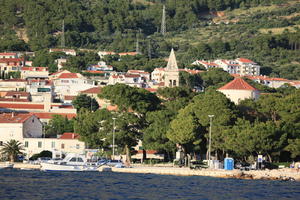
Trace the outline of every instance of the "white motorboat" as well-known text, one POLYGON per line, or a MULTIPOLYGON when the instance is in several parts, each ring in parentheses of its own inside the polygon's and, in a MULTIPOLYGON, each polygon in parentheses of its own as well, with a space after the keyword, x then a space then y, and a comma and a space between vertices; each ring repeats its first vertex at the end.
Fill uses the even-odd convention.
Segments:
POLYGON ((43 162, 40 163, 41 167, 41 170, 46 171, 97 171, 99 166, 88 163, 85 157, 86 156, 74 154, 68 154, 64 159, 60 161, 54 160, 43 162))
POLYGON ((7 163, 9 162, 1 164, 0 165, 0 169, 12 169, 14 165, 15 164, 7 163))

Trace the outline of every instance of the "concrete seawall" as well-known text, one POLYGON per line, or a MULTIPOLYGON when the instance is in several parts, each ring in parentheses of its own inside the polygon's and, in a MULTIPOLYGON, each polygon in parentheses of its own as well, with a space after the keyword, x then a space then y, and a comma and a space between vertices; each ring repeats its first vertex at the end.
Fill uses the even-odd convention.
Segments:
MULTIPOLYGON (((187 168, 183 168, 168 166, 150 166, 136 165, 130 168, 109 168, 104 166, 99 168, 99 171, 109 171, 121 173, 139 173, 150 174, 148 173, 155 174, 167 175, 186 176, 208 176, 222 178, 228 178, 251 179, 255 179, 276 180, 293 180, 300 181, 300 171, 295 169, 291 169, 287 168, 274 170, 255 170, 251 171, 229 170, 230 171, 221 169, 217 170, 208 169, 194 170, 187 168)), ((36 165, 24 163, 14 163, 14 168, 19 169, 36 169, 36 170, 40 169, 40 165, 36 165)))
POLYGON ((221 169, 217 170, 206 169, 196 170, 192 170, 188 168, 163 167, 134 167, 132 168, 113 168, 110 170, 114 172, 125 173, 143 173, 147 174, 147 173, 167 175, 196 176, 208 176, 222 178, 229 178, 250 179, 254 179, 277 180, 293 180, 300 181, 300 173, 295 170, 291 169, 268 170, 256 171, 249 171, 231 170, 229 171, 221 169))

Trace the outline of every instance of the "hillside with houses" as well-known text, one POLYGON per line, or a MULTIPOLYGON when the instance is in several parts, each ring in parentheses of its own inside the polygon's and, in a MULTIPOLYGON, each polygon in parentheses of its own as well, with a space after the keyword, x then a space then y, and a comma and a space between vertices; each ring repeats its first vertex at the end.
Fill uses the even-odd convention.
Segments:
MULTIPOLYGON (((27 160, 43 151, 66 153, 77 153, 96 152, 103 157, 121 156, 131 162, 142 162, 153 159, 158 162, 178 160, 178 156, 193 159, 207 159, 211 153, 214 160, 222 160, 228 155, 242 162, 254 162, 260 154, 270 162, 292 162, 300 159, 300 91, 300 59, 299 20, 300 5, 298 0, 258 0, 214 1, 194 0, 190 1, 154 0, 137 1, 123 0, 102 1, 88 0, 83 1, 61 0, 49 1, 18 0, 14 1, 0 0, 0 149, 12 139, 20 142, 24 147, 24 155, 27 160)), ((7 155, 2 155, 1 159, 7 159, 7 155)))
MULTIPOLYGON (((112 118, 116 124, 117 132, 116 142, 120 143, 116 150, 119 154, 139 160, 143 158, 141 149, 145 150, 147 158, 167 160, 174 156, 170 153, 178 148, 193 156, 199 156, 205 159, 208 121, 208 114, 214 114, 215 132, 214 152, 218 153, 219 158, 225 155, 218 151, 224 148, 233 155, 238 157, 242 150, 236 147, 246 142, 241 138, 245 136, 242 130, 246 126, 264 142, 272 142, 261 147, 260 151, 269 156, 269 159, 286 160, 297 158, 298 154, 294 152, 293 145, 297 145, 297 135, 290 135, 289 131, 294 131, 298 123, 296 118, 290 130, 284 130, 288 119, 285 113, 297 116, 299 111, 287 107, 299 105, 298 100, 300 81, 270 77, 260 74, 261 66, 248 58, 237 58, 233 60, 220 59, 214 60, 196 60, 190 65, 200 66, 202 70, 182 68, 177 64, 176 53, 172 48, 169 56, 163 64, 149 72, 139 69, 130 69, 126 71, 120 71, 108 63, 110 56, 118 54, 118 62, 127 57, 139 57, 137 53, 128 52, 120 53, 100 51, 95 53, 98 60, 86 66, 81 72, 72 72, 66 69, 67 63, 76 56, 80 59, 82 53, 72 49, 49 49, 49 54, 64 54, 61 58, 56 59, 57 71, 51 74, 47 67, 34 67, 31 62, 35 57, 35 52, 0 52, 1 75, 0 86, 0 128, 1 132, 0 139, 2 145, 12 139, 20 141, 24 146, 24 152, 27 159, 42 151, 83 153, 88 148, 102 149, 102 153, 107 156, 110 154, 112 118), (265 135, 261 135, 260 126, 265 126, 266 130, 265 135), (284 99, 290 101, 283 108, 281 103, 284 99), (198 145, 191 144, 198 140, 202 140, 198 145), (273 145, 281 143, 277 150, 273 145), (268 127, 276 131, 269 132, 268 127), (158 123, 163 118, 165 123, 158 123), (121 142, 122 137, 128 138, 121 142), (276 157, 275 152, 281 152, 276 157), (184 126, 183 130, 177 126, 184 126), (108 139, 103 142, 104 137, 108 139)), ((251 152, 243 155, 255 155, 256 150, 251 152)), ((253 139, 247 138, 251 143, 253 139)))

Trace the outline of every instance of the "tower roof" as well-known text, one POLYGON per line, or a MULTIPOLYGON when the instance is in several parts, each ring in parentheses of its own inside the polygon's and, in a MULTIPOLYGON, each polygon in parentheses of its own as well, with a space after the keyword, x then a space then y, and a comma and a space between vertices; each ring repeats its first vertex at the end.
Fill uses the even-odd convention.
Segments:
POLYGON ((174 51, 173 47, 172 49, 169 57, 168 63, 166 69, 169 70, 178 70, 178 67, 174 51))
POLYGON ((252 86, 246 82, 246 81, 241 78, 235 78, 234 80, 230 82, 223 86, 224 87, 219 88, 219 90, 258 90, 252 86))

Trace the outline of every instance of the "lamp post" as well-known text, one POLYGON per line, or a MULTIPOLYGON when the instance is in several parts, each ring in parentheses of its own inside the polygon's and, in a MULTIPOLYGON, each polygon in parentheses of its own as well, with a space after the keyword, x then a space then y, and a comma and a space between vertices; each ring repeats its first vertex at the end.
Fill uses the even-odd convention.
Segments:
POLYGON ((209 119, 210 117, 210 121, 209 136, 209 144, 208 155, 209 165, 209 169, 211 166, 211 139, 212 125, 212 118, 215 116, 213 115, 208 115, 209 119))
POLYGON ((115 122, 116 118, 112 118, 113 120, 113 134, 112 149, 112 156, 114 160, 115 150, 115 122))

